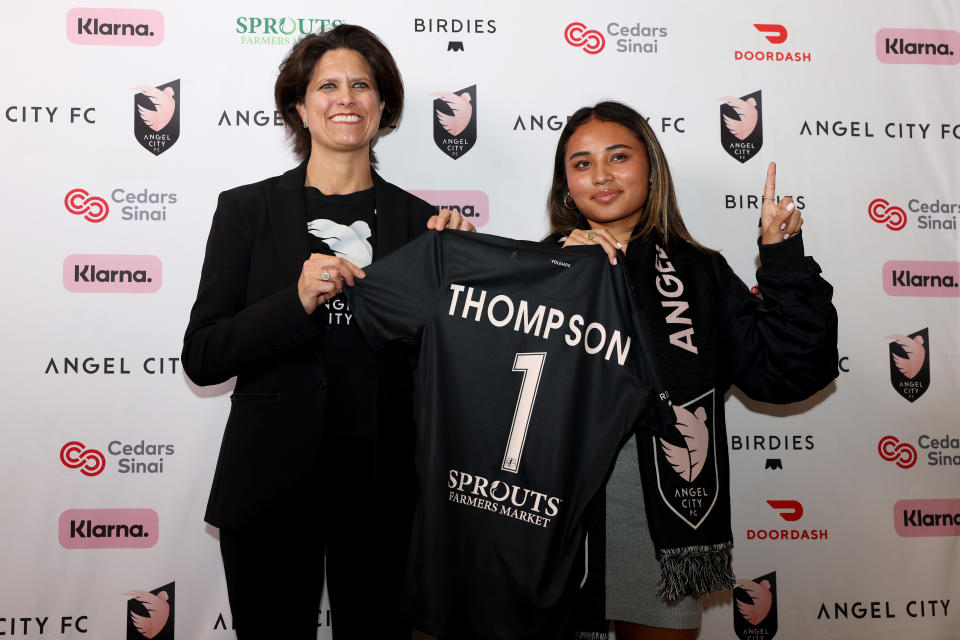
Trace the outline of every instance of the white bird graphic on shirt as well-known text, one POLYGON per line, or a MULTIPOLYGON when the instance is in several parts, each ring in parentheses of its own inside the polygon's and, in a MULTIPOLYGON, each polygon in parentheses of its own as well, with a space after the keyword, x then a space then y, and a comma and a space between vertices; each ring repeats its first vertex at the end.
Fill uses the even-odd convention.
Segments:
POLYGON ((906 357, 902 357, 895 354, 891 354, 895 365, 902 375, 912 380, 920 372, 925 360, 925 350, 923 346, 924 341, 922 336, 911 338, 901 335, 894 334, 885 337, 897 343, 906 353, 906 357))
POLYGON ((138 104, 138 111, 141 119, 152 130, 159 132, 171 121, 176 109, 176 103, 174 99, 174 91, 171 86, 161 90, 154 87, 144 86, 133 87, 138 93, 142 93, 149 98, 155 109, 154 112, 138 104))
POLYGON ((366 267, 373 262, 373 249, 368 239, 373 235, 370 227, 365 221, 359 220, 348 226, 343 225, 327 219, 314 219, 308 223, 308 232, 322 240, 337 256, 344 257, 360 268, 366 267))
POLYGON ((446 114, 436 109, 436 114, 441 125, 450 135, 455 136, 459 135, 469 125, 472 115, 473 109, 470 96, 468 92, 457 94, 449 92, 437 92, 429 94, 438 97, 446 103, 453 112, 453 115, 446 114))
POLYGON ((730 133, 740 140, 744 140, 751 135, 756 127, 759 116, 756 106, 756 100, 751 97, 745 101, 741 99, 733 97, 724 97, 720 99, 735 111, 740 119, 738 120, 728 116, 724 115, 723 118, 725 124, 730 133))
POLYGON ((131 619, 137 631, 146 638, 151 639, 158 635, 166 625, 170 612, 169 597, 166 591, 162 591, 158 594, 142 591, 133 591, 122 594, 133 597, 146 608, 149 616, 143 616, 130 612, 131 619))

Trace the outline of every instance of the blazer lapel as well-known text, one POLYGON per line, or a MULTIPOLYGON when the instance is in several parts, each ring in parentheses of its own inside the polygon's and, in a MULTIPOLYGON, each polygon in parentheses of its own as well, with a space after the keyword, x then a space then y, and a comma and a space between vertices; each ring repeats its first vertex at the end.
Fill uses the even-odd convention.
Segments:
POLYGON ((374 171, 372 171, 375 194, 377 218, 376 259, 385 256, 405 244, 408 239, 408 217, 404 209, 405 203, 396 196, 395 189, 374 171))
POLYGON ((302 269, 303 261, 307 259, 309 250, 306 225, 306 205, 304 191, 307 160, 297 167, 283 174, 274 188, 267 191, 269 221, 277 246, 277 251, 285 277, 289 276, 292 281, 298 277, 302 269))

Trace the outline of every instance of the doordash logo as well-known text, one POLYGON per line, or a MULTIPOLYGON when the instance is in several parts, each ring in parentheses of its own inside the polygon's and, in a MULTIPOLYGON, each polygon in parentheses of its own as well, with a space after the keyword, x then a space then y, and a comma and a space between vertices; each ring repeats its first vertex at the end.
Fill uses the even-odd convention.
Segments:
MULTIPOLYGON (((734 61, 742 62, 807 63, 812 62, 812 53, 808 51, 793 50, 789 51, 779 47, 767 50, 754 48, 752 45, 748 48, 734 50, 734 61)), ((787 41, 788 31, 784 25, 776 24, 757 23, 752 26, 762 34, 769 43, 776 45, 780 45, 787 41)))
POLYGON ((77 293, 152 293, 158 291, 162 282, 162 263, 156 255, 98 255, 74 254, 66 257, 63 263, 63 286, 69 291, 77 293))

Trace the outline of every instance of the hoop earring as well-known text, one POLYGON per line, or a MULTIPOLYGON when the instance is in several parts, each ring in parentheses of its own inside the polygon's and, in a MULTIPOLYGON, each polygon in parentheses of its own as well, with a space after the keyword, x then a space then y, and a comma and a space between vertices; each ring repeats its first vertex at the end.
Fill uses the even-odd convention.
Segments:
POLYGON ((577 211, 577 208, 568 191, 563 198, 562 202, 564 207, 571 211, 577 211))

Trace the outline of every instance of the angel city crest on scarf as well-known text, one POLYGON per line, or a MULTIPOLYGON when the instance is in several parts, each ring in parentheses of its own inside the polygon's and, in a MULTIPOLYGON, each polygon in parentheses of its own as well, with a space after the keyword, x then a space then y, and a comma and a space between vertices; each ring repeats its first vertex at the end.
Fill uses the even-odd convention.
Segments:
POLYGON ((743 163, 755 156, 763 146, 762 111, 761 90, 738 98, 728 96, 720 98, 720 125, 721 143, 725 151, 732 157, 743 163))
POLYGON ((472 149, 477 139, 477 98, 476 85, 453 92, 441 91, 429 94, 436 97, 432 104, 434 112, 434 140, 438 147, 451 158, 458 159, 472 149))
POLYGON ((659 491, 663 501, 677 516, 693 529, 697 529, 710 514, 717 500, 719 481, 716 452, 715 423, 715 389, 711 390, 683 405, 673 405, 676 417, 675 432, 665 437, 653 436, 655 454, 654 461, 659 491))
POLYGON ((176 143, 180 133, 180 113, 181 109, 180 80, 178 79, 155 87, 142 85, 131 88, 136 92, 134 99, 134 132, 137 140, 142 147, 156 155, 160 155, 176 143))

